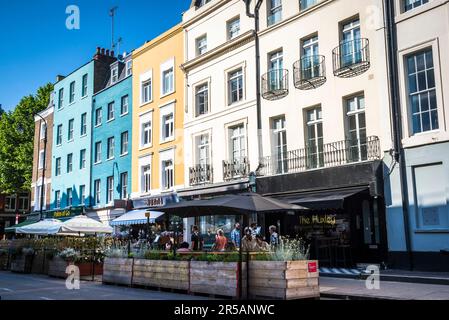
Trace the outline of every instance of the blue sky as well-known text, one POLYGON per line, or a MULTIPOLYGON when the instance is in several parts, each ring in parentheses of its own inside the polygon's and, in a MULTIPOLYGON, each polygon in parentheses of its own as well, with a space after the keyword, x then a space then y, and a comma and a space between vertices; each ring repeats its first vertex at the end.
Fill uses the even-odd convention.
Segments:
POLYGON ((124 39, 119 52, 130 51, 140 46, 181 21, 181 14, 188 9, 191 0, 166 0, 162 1, 148 0, 73 0, 69 1, 61 0, 0 0, 0 102, 6 110, 14 108, 23 96, 34 93, 38 87, 49 82, 54 82, 58 74, 65 75, 87 62, 93 57, 97 46, 110 48, 111 42, 111 20, 108 13, 111 7, 118 6, 116 21, 116 36, 120 36, 124 39), (80 10, 80 30, 68 30, 65 25, 67 17, 66 7, 70 5, 77 5, 80 10))

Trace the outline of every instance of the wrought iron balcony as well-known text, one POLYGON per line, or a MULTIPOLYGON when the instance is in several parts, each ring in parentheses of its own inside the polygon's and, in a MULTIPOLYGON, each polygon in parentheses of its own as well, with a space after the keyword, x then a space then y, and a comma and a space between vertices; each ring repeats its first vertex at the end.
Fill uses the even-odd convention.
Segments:
POLYGON ((288 77, 289 73, 288 70, 282 69, 278 69, 276 70, 272 70, 262 76, 262 95, 264 99, 273 101, 274 100, 278 100, 283 98, 288 95, 289 91, 288 77))
POLYGON ((367 71, 370 67, 369 39, 361 38, 353 40, 341 42, 340 45, 333 50, 333 67, 335 76, 343 78, 347 78, 357 76, 367 71))
POLYGON ((291 151, 266 157, 262 160, 263 167, 260 174, 266 176, 272 175, 303 172, 308 170, 322 168, 333 167, 365 161, 377 160, 381 158, 380 140, 376 136, 366 137, 366 140, 345 140, 332 143, 313 146, 306 146, 305 148, 291 151))
POLYGON ((235 159, 228 161, 223 161, 223 177, 224 181, 229 181, 248 177, 250 169, 249 162, 247 157, 244 157, 240 159, 235 159))
POLYGON ((213 170, 211 165, 196 165, 196 166, 189 168, 189 181, 191 186, 193 186, 205 184, 212 183, 213 179, 213 170))
POLYGON ((294 63, 293 67, 294 71, 294 84, 296 88, 302 90, 306 90, 315 89, 323 85, 326 81, 325 61, 325 57, 321 55, 313 55, 311 56, 307 56, 294 63))

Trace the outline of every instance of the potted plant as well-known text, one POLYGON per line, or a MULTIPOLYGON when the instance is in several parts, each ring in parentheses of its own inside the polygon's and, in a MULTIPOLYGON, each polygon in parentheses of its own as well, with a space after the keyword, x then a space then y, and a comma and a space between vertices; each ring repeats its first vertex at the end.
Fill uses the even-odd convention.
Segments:
POLYGON ((249 264, 249 288, 251 297, 272 298, 287 300, 310 298, 319 298, 320 294, 319 287, 319 278, 318 261, 313 260, 309 260, 309 247, 305 245, 303 241, 299 239, 283 239, 277 248, 272 248, 270 252, 264 254, 254 255, 252 260, 249 264))

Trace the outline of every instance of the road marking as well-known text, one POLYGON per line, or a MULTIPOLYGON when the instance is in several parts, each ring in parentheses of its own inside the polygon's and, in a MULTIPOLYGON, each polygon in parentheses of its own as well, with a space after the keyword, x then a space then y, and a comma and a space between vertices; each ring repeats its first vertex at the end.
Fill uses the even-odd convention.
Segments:
POLYGON ((40 297, 41 299, 50 301, 53 300, 55 300, 50 298, 44 297, 40 297))
POLYGON ((13 292, 14 291, 8 288, 0 288, 1 290, 9 292, 13 292))

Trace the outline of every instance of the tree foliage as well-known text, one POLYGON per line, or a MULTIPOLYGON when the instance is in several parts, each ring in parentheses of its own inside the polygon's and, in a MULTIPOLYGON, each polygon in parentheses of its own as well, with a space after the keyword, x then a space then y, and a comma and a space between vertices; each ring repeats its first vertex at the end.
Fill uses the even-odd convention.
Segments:
POLYGON ((13 111, 6 112, 1 115, 0 124, 0 192, 5 193, 14 193, 20 191, 27 191, 31 189, 33 159, 34 137, 35 123, 34 118, 35 114, 47 108, 53 87, 51 83, 39 88, 35 95, 30 95, 22 98, 19 103, 13 111))

